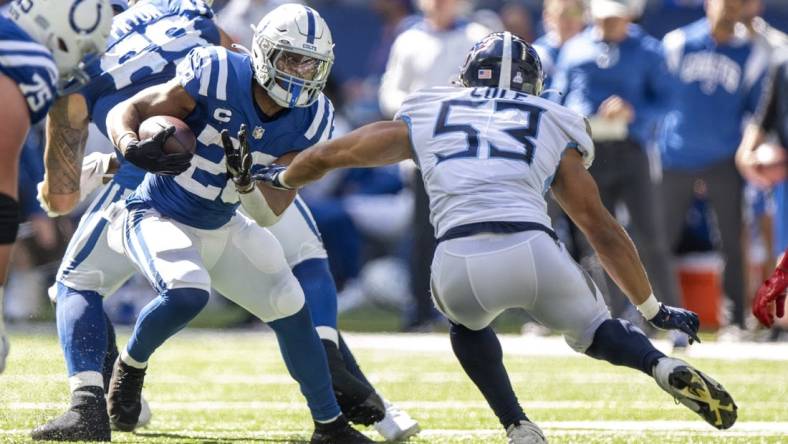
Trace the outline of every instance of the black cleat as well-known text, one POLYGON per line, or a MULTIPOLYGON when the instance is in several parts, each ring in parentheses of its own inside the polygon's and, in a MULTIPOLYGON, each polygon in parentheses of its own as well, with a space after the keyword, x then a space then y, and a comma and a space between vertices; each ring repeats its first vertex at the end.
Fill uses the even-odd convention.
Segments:
POLYGON ((385 406, 382 400, 372 387, 354 376, 348 371, 337 345, 330 341, 324 339, 322 342, 325 349, 331 375, 333 387, 337 401, 343 413, 349 421, 358 424, 371 425, 383 419, 385 415, 385 406))
POLYGON ((666 357, 660 359, 653 370, 654 377, 659 386, 674 397, 678 401, 699 415, 712 426, 718 429, 728 429, 734 424, 737 418, 737 407, 731 396, 722 385, 704 373, 694 368, 684 361, 674 358, 666 357))
POLYGON ((107 398, 109 415, 113 426, 122 431, 132 431, 137 426, 141 410, 141 395, 146 369, 138 369, 127 365, 118 358, 114 365, 107 398))
POLYGON ((334 421, 326 424, 315 422, 315 430, 310 440, 310 444, 359 444, 374 443, 375 441, 371 440, 361 433, 352 428, 344 416, 341 416, 334 421))
POLYGON ((71 407, 62 415, 34 429, 31 433, 32 440, 71 441, 83 441, 102 442, 111 441, 111 433, 105 398, 103 389, 99 387, 84 387, 75 391, 72 395, 71 407))

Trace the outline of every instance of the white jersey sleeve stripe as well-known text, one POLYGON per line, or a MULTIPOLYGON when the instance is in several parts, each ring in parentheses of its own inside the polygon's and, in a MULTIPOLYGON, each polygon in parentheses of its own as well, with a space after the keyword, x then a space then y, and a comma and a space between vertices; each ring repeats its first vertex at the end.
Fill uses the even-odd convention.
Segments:
POLYGON ((212 63, 206 63, 203 71, 200 75, 200 80, 199 95, 206 96, 208 95, 208 91, 211 77, 212 73, 212 63))
POLYGON ((40 52, 45 54, 49 54, 49 50, 42 45, 34 42, 12 41, 0 41, 0 51, 5 52, 21 51, 32 52, 40 52))
POLYGON ((227 88, 228 68, 227 55, 225 50, 217 50, 219 70, 216 91, 216 98, 223 101, 227 100, 227 88))
POLYGON ((40 67, 46 69, 54 75, 58 72, 54 63, 50 58, 43 56, 4 55, 0 55, 0 65, 7 66, 23 66, 40 67))
POLYGON ((319 97, 317 104, 317 111, 313 120, 311 124, 304 135, 305 139, 312 139, 316 134, 318 130, 323 119, 326 98, 322 93, 319 97))
POLYGON ((333 127, 333 121, 334 109, 333 105, 329 102, 328 104, 329 108, 329 112, 327 118, 327 122, 319 139, 317 142, 321 142, 328 139, 333 127))

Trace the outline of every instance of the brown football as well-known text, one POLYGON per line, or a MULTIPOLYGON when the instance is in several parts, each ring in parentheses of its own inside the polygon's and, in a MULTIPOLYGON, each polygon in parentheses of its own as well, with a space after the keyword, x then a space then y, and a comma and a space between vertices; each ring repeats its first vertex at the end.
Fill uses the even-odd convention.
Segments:
POLYGON ((196 138, 194 134, 187 124, 176 117, 162 115, 150 117, 141 123, 138 132, 140 139, 144 139, 152 137, 160 131, 170 126, 175 126, 175 132, 164 142, 163 151, 168 154, 185 153, 194 153, 196 149, 196 138))

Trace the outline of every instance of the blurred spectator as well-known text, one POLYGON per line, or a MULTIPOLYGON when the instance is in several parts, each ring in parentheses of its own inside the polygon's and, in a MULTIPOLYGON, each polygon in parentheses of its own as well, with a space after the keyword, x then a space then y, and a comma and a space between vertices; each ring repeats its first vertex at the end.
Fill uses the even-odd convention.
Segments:
POLYGON ((788 183, 784 180, 777 182, 769 173, 768 168, 786 168, 785 162, 780 165, 761 165, 754 152, 757 147, 768 140, 774 134, 784 150, 788 145, 788 47, 782 47, 775 52, 773 67, 757 112, 755 117, 747 127, 736 155, 736 162, 739 169, 744 176, 753 183, 765 188, 774 187, 774 193, 776 208, 774 225, 775 231, 773 251, 779 253, 788 248, 788 183))
POLYGON ((743 0, 744 4, 742 10, 741 21, 747 28, 752 36, 761 39, 773 49, 788 46, 788 35, 768 24, 761 16, 764 11, 764 5, 762 0, 743 0))
POLYGON ((533 45, 540 57, 545 75, 545 89, 550 88, 555 69, 555 64, 559 57, 560 52, 564 44, 570 39, 582 31, 586 23, 586 13, 584 0, 545 0, 543 12, 543 26, 545 30, 545 34, 536 40, 533 45))
MULTIPOLYGON (((562 92, 565 105, 589 118, 596 147, 595 161, 589 170, 597 182, 603 202, 614 215, 619 205, 625 205, 629 215, 628 227, 632 233, 657 295, 668 305, 680 306, 676 279, 670 268, 669 255, 659 214, 659 196, 657 187, 651 178, 647 144, 652 137, 654 126, 663 109, 656 92, 664 86, 667 76, 658 41, 630 21, 640 13, 638 2, 631 0, 592 0, 590 9, 594 24, 567 42, 561 50, 552 87, 562 92)), ((624 313, 629 307, 627 300, 616 286, 606 277, 607 286, 611 297, 610 305, 616 315, 624 313)), ((684 337, 675 336, 679 343, 683 345, 684 337)))
POLYGON ((256 26, 257 24, 266 14, 282 4, 291 3, 304 3, 299 0, 230 0, 221 10, 218 14, 216 23, 238 43, 246 47, 250 47, 253 34, 252 26, 256 26))
POLYGON ((741 129, 745 116, 756 109, 768 57, 768 49, 750 38, 745 27, 737 23, 741 17, 743 0, 705 0, 706 17, 666 35, 663 42, 667 64, 671 75, 672 85, 659 91, 671 97, 670 109, 663 123, 660 145, 663 171, 663 205, 669 244, 674 247, 680 235, 685 214, 693 199, 693 184, 700 178, 707 184, 709 202, 717 216, 725 264, 724 291, 733 302, 732 325, 724 334, 739 337, 744 327, 744 291, 742 249, 742 179, 734 165, 734 154, 741 139, 741 129))
POLYGON ((535 36, 532 17, 530 12, 523 3, 516 1, 507 1, 501 8, 499 13, 504 29, 522 38, 528 42, 534 41, 535 36))
POLYGON ((368 73, 372 75, 382 75, 385 71, 391 48, 397 36, 408 27, 416 22, 417 18, 413 15, 412 0, 372 0, 371 7, 381 19, 382 23, 382 29, 380 41, 377 47, 369 58, 369 68, 368 73))
MULTIPOLYGON (((425 16, 422 20, 398 36, 393 44, 379 94, 381 110, 386 117, 392 117, 408 94, 421 88, 440 85, 447 85, 458 76, 459 68, 465 56, 474 43, 488 34, 489 30, 480 24, 468 22, 460 17, 460 0, 419 0, 418 5, 425 16)), ((411 286, 415 304, 405 324, 405 329, 429 328, 432 321, 437 316, 430 297, 430 264, 435 242, 433 229, 429 221, 429 208, 420 175, 416 174, 414 180, 414 190, 413 245, 411 257, 411 286)))
POLYGON ((489 33, 488 29, 479 24, 470 22, 458 16, 460 0, 418 0, 418 5, 424 15, 423 19, 399 35, 393 43, 379 93, 381 110, 386 117, 392 117, 407 95, 421 88, 439 85, 449 85, 456 77, 465 55, 475 42, 489 33))

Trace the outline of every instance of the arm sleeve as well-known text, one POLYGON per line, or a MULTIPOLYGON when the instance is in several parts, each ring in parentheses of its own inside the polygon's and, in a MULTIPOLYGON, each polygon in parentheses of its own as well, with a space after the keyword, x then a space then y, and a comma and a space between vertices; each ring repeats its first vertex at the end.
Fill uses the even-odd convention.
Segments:
POLYGON ((563 130, 569 140, 567 147, 575 149, 580 152, 583 158, 583 163, 586 168, 590 168, 594 160, 595 150, 592 138, 590 125, 587 119, 577 114, 573 113, 571 115, 561 119, 562 121, 567 122, 563 126, 563 130))
MULTIPOLYGON (((199 96, 206 96, 211 92, 217 88, 218 66, 218 55, 216 47, 200 47, 191 50, 183 60, 177 65, 176 77, 179 83, 196 102, 200 100, 199 96)), ((225 58, 224 63, 228 63, 225 58)))

